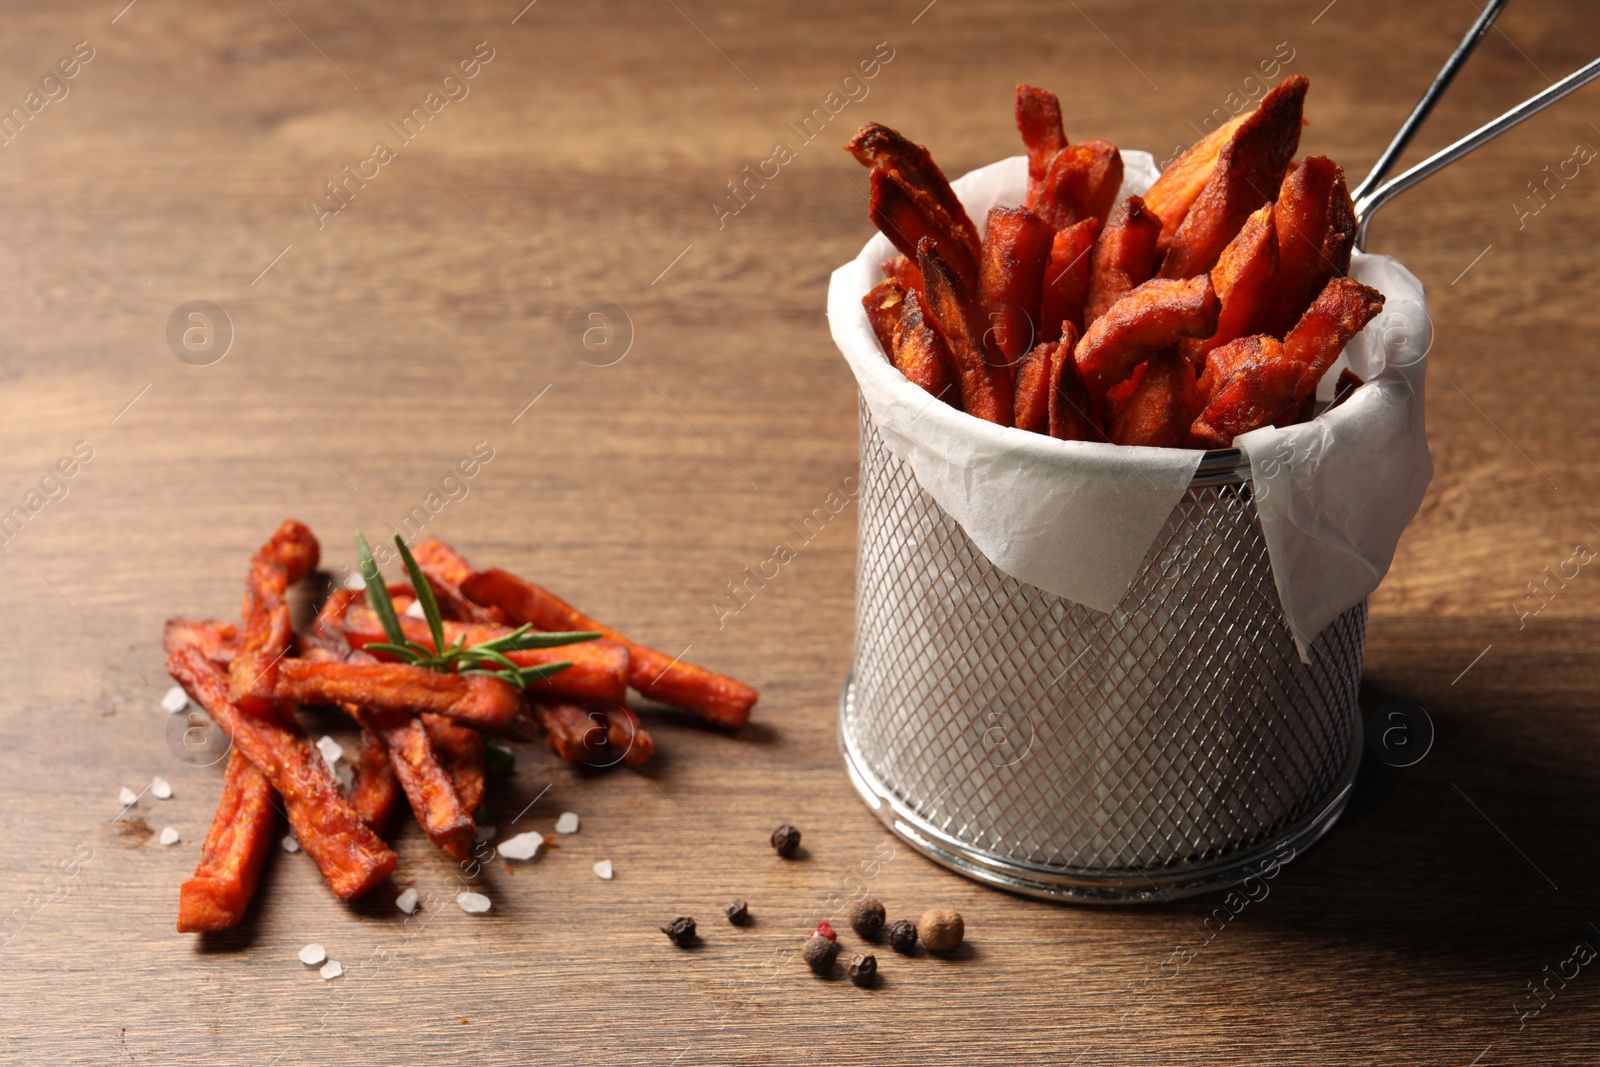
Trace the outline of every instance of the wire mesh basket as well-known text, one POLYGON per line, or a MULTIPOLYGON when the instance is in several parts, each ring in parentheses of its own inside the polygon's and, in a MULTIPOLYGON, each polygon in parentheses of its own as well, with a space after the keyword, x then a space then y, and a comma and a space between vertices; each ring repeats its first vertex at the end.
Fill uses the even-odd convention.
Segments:
POLYGON ((1208 453, 1115 613, 1102 614, 1012 578, 994 567, 883 443, 864 404, 861 408, 860 522, 855 655, 841 699, 840 743, 857 790, 896 834, 932 859, 980 881, 1035 896, 1091 902, 1160 901, 1236 884, 1289 845, 1299 849, 1325 833, 1343 810, 1360 759, 1361 731, 1357 698, 1366 615, 1365 601, 1339 615, 1311 644, 1309 665, 1301 661, 1284 621, 1243 458, 1236 452, 1208 453))

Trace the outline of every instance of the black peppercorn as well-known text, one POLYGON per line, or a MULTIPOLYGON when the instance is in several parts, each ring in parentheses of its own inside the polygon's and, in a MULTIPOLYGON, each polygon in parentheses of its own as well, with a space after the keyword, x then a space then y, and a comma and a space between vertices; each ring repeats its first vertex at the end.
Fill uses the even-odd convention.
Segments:
POLYGON ((735 925, 745 925, 749 920, 748 906, 744 900, 734 900, 725 906, 725 914, 729 922, 735 925))
POLYGON ((660 928, 677 946, 686 948, 692 946, 697 938, 695 920, 691 917, 677 917, 667 926, 660 928))
POLYGON ((802 953, 806 963, 816 972, 825 973, 833 966, 839 951, 837 942, 819 934, 815 934, 807 939, 802 953))
POLYGON ((884 905, 879 901, 869 898, 858 903, 852 910, 849 921, 855 932, 864 939, 876 942, 882 931, 886 916, 884 905))
POLYGON ((877 970, 876 956, 869 954, 854 954, 848 964, 847 971, 850 978, 859 985, 867 985, 874 981, 877 970))
POLYGON ((770 839, 772 846, 782 858, 790 858, 795 855, 799 847, 801 839, 801 833, 791 825, 785 823, 773 831, 770 839))
POLYGON ((918 938, 917 926, 909 920, 900 919, 890 924, 887 929, 887 937, 892 948, 901 953, 909 953, 914 947, 918 938))

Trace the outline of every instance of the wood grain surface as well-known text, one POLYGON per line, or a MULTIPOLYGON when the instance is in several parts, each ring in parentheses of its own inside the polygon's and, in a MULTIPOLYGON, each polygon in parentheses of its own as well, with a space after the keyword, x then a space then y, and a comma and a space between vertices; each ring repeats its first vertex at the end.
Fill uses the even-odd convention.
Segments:
MULTIPOLYGON (((1120 911, 1051 906, 980 888, 899 847, 851 791, 835 745, 836 697, 851 658, 855 513, 833 519, 736 616, 723 616, 728 583, 768 556, 856 467, 855 387, 823 318, 826 278, 868 238, 864 173, 839 147, 862 121, 883 120, 928 145, 952 175, 1019 151, 1010 92, 1022 80, 1060 92, 1070 134, 1171 154, 1275 55, 1313 80, 1303 146, 1362 174, 1475 16, 1469 0, 1026 4, 956 0, 746 5, 701 0, 427 4, 94 2, 6 6, 0 21, 0 104, 28 115, 0 150, 0 511, 49 495, 0 549, 0 1062, 290 1064, 1591 1064, 1600 1059, 1600 969, 1568 963, 1579 943, 1600 947, 1600 728, 1595 712, 1600 576, 1587 567, 1535 603, 1526 588, 1600 538, 1596 469, 1600 174, 1562 163, 1600 140, 1600 90, 1585 90, 1408 194, 1377 219, 1369 245, 1401 258, 1427 284, 1435 327, 1428 412, 1436 478, 1372 607, 1364 699, 1403 697, 1424 705, 1439 734, 1428 758, 1404 771, 1368 759, 1342 824, 1215 937, 1200 925, 1219 898, 1120 911), (541 746, 519 746, 514 779, 491 784, 487 819, 508 834, 580 812, 583 828, 531 863, 495 866, 475 880, 494 910, 470 916, 450 902, 460 872, 411 825, 395 832, 400 876, 433 904, 407 924, 386 890, 352 908, 335 901, 304 854, 274 854, 247 926, 208 940, 173 932, 178 885, 192 869, 220 790, 221 768, 189 753, 166 711, 159 625, 169 614, 233 615, 249 554, 286 515, 318 530, 334 578, 352 563, 354 529, 376 535, 419 515, 476 561, 530 574, 641 639, 761 687, 755 722, 736 738, 656 715, 660 757, 641 771, 575 772, 541 746), (884 981, 873 991, 812 977, 794 953, 807 929, 859 889, 863 873, 894 916, 946 902, 966 915, 969 946, 953 960, 878 952, 884 981), (216 335, 169 344, 169 324, 191 300, 220 307, 216 335), (494 457, 434 515, 426 498, 480 441, 494 457), (783 142, 794 157, 741 202, 728 192, 783 142), (699 919, 705 942, 684 953, 655 928, 682 913, 699 919), (804 830, 803 858, 778 860, 765 839, 784 820, 804 830), (325 982, 295 954, 315 940, 346 970, 325 982), (70 480, 39 482, 78 442, 93 455, 70 480), (736 930, 719 913, 729 898, 747 899, 756 923, 736 930), (614 330, 607 352, 579 359, 584 328, 614 330), (312 206, 362 166, 340 211, 312 206), (160 774, 175 795, 119 804, 160 774), (83 41, 73 78, 39 85, 83 41), (829 120, 807 141, 795 129, 816 108, 829 120), (478 54, 475 78, 443 79, 478 54), (877 53, 876 77, 844 82, 877 53), (372 174, 375 141, 394 151, 372 174)), ((1433 150, 1600 53, 1600 24, 1584 0, 1511 4, 1406 158, 1433 150)), ((311 730, 353 740, 340 722, 311 718, 311 730)))

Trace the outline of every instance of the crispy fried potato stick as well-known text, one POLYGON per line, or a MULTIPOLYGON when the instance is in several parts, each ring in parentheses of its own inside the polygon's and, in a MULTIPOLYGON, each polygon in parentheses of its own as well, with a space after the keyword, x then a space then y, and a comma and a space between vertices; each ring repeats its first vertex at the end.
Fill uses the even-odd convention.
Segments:
POLYGON ((1277 270, 1278 252, 1273 206, 1268 204, 1253 213, 1238 234, 1228 245, 1210 275, 1221 308, 1216 332, 1209 339, 1188 339, 1181 348, 1193 367, 1202 369, 1206 364, 1206 355, 1213 349, 1252 332, 1271 332, 1257 330, 1277 270))
POLYGON ((1039 321, 1044 278, 1055 235, 1054 230, 1028 210, 996 206, 988 215, 980 256, 979 303, 988 325, 985 348, 992 359, 1013 365, 1032 349, 1039 321))
POLYGON ((924 280, 930 311, 949 347, 963 408, 969 414, 1005 426, 1012 425, 1014 387, 1009 365, 989 359, 983 343, 984 332, 972 290, 964 284, 930 241, 924 240, 919 247, 919 264, 924 280))
POLYGON ((392 874, 398 857, 364 824, 347 802, 322 756, 313 749, 300 728, 275 716, 249 716, 227 700, 228 682, 198 647, 178 648, 168 655, 168 671, 212 717, 250 761, 262 770, 284 801, 291 827, 304 851, 314 860, 334 894, 346 902, 363 896, 392 874))
POLYGON ((1354 215, 1341 167, 1326 157, 1309 157, 1286 175, 1273 210, 1279 267, 1258 322, 1251 330, 1283 339, 1330 278, 1347 272, 1355 230, 1354 215))
POLYGON ((1253 110, 1237 116, 1193 145, 1168 167, 1144 194, 1146 206, 1162 219, 1162 228, 1157 247, 1158 253, 1165 255, 1180 225, 1214 171, 1219 153, 1232 138, 1238 127, 1252 114, 1253 110))
POLYGON ((353 777, 349 798, 351 806, 366 825, 381 836, 385 831, 391 819, 399 788, 386 745, 371 730, 363 729, 361 747, 353 768, 353 777))
POLYGON ((1079 338, 1077 330, 1069 322, 1063 335, 1050 352, 1049 435, 1064 440, 1108 441, 1095 413, 1090 396, 1080 376, 1073 353, 1079 338))
POLYGON ((445 674, 402 663, 318 663, 300 659, 285 659, 280 665, 277 695, 279 701, 322 704, 353 704, 365 709, 417 712, 434 711, 480 728, 499 729, 509 722, 519 706, 520 696, 508 683, 486 675, 445 674))
POLYGON ((1101 231, 1100 223, 1091 217, 1057 232, 1053 240, 1049 262, 1043 280, 1039 335, 1041 341, 1060 340, 1062 322, 1069 322, 1079 335, 1085 327, 1087 299, 1092 261, 1092 250, 1101 231))
POLYGON ((1015 117, 1027 153, 1029 178, 1027 198, 1024 206, 1031 208, 1035 202, 1051 162, 1060 151, 1069 145, 1064 131, 1060 101, 1054 93, 1019 83, 1015 91, 1015 117))
MULTIPOLYGON (((857 160, 875 172, 897 171, 912 188, 926 194, 940 216, 939 225, 964 246, 975 262, 979 246, 977 230, 943 173, 926 148, 906 138, 895 130, 878 123, 867 123, 855 134, 845 147, 857 160)), ((900 251, 915 260, 915 237, 911 249, 900 251)))
POLYGON ((1286 358, 1279 342, 1267 335, 1251 335, 1214 349, 1208 356, 1208 376, 1212 391, 1204 408, 1191 426, 1192 437, 1200 448, 1229 448, 1237 436, 1272 423, 1285 411, 1295 406, 1301 368, 1294 360, 1286 358))
POLYGON ((954 359, 944 338, 933 326, 924 313, 922 303, 914 291, 906 295, 904 308, 891 351, 891 362, 908 380, 960 410, 961 398, 954 371, 954 359))
POLYGON ((1129 292, 1152 277, 1156 267, 1156 242, 1162 222, 1154 213, 1148 210, 1143 199, 1135 194, 1120 201, 1112 212, 1092 252, 1085 320, 1091 323, 1129 292))
POLYGON ((485 789, 485 749, 483 737, 478 731, 458 724, 446 717, 435 713, 423 713, 421 719, 440 762, 448 774, 463 809, 469 813, 475 812, 481 805, 485 789))
POLYGON ((387 749, 389 761, 418 821, 432 842, 457 859, 464 859, 475 839, 475 827, 470 813, 444 768, 420 719, 405 712, 361 707, 356 716, 364 728, 377 735, 387 749))
POLYGON ((176 618, 165 621, 163 633, 163 648, 168 654, 178 647, 199 647, 209 660, 224 667, 232 661, 239 651, 239 640, 236 626, 232 623, 220 620, 195 620, 176 618))
POLYGON ((906 291, 894 278, 887 278, 863 296, 862 303, 870 324, 885 354, 892 358, 895 348, 895 336, 904 311, 906 291))
POLYGON ((184 882, 180 890, 177 928, 179 932, 219 931, 237 926, 243 919, 257 885, 267 855, 273 845, 275 824, 274 791, 265 774, 236 747, 230 754, 218 809, 208 832, 194 876, 184 882))
POLYGON ((1092 218, 1104 224, 1123 181, 1123 163, 1119 149, 1105 141, 1091 140, 1066 147, 1055 156, 1046 174, 1033 208, 1034 212, 1058 231, 1085 219, 1092 218))
POLYGON ((1089 327, 1075 350, 1076 363, 1092 398, 1103 398, 1109 389, 1130 376, 1136 367, 1156 352, 1173 345, 1186 337, 1206 337, 1215 332, 1220 308, 1208 274, 1186 280, 1152 279, 1123 297, 1089 327))
POLYGON ((1252 212, 1273 199, 1299 143, 1307 78, 1295 74, 1266 94, 1257 108, 1236 130, 1217 158, 1215 169, 1178 228, 1158 276, 1171 279, 1189 278, 1209 271, 1252 212))
POLYGON ((920 272, 912 260, 901 254, 896 254, 884 261, 882 268, 887 278, 898 282, 903 291, 922 293, 923 287, 920 272))
POLYGON ((1188 446, 1191 424, 1204 404, 1190 362, 1174 347, 1166 349, 1152 356, 1146 365, 1146 371, 1113 425, 1111 436, 1114 444, 1179 448, 1188 446))
POLYGON ((1302 368, 1301 378, 1296 390, 1297 402, 1314 393, 1318 383, 1348 342, 1382 310, 1385 301, 1382 294, 1347 277, 1337 277, 1330 279, 1283 342, 1284 355, 1302 368))
POLYGON ((1017 380, 1014 404, 1014 425, 1018 428, 1041 434, 1048 433, 1051 378, 1051 353, 1060 347, 1059 342, 1042 342, 1024 357, 1017 369, 1017 380))
POLYGON ((284 600, 287 589, 317 566, 320 547, 308 527, 294 520, 286 520, 254 555, 247 581, 242 614, 244 622, 240 651, 229 666, 229 701, 251 715, 266 716, 275 713, 273 704, 277 663, 289 649, 292 631, 289 610, 284 600))
POLYGON ((605 721, 607 740, 611 750, 627 766, 636 767, 648 762, 655 750, 654 740, 631 709, 621 704, 601 705, 598 710, 605 721))
POLYGON ((535 716, 545 730, 547 743, 568 764, 584 766, 602 766, 609 762, 608 724, 604 714, 571 703, 547 704, 535 702, 534 707, 535 716))
POLYGON ((904 256, 916 258, 922 240, 930 240, 968 288, 976 289, 978 269, 978 246, 975 234, 970 241, 953 224, 928 193, 911 185, 899 171, 874 169, 870 177, 871 190, 869 214, 874 223, 904 256))

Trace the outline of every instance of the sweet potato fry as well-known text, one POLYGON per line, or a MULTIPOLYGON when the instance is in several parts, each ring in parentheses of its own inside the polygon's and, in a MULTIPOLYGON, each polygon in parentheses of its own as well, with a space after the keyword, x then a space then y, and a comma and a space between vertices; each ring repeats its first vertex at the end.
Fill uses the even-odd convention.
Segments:
POLYGON ((1252 112, 1240 114, 1193 145, 1168 166, 1144 194, 1146 206, 1162 220, 1162 228, 1157 245, 1157 252, 1163 255, 1167 252, 1180 225, 1214 171, 1219 153, 1252 112))
POLYGON ((428 580, 444 617, 453 621, 503 623, 506 619, 495 609, 476 605, 459 590, 459 583, 472 572, 465 560, 448 544, 435 538, 426 538, 413 548, 413 554, 428 580))
POLYGON ((614 759, 620 759, 623 764, 632 767, 643 765, 653 756, 655 749, 654 740, 631 709, 621 704, 602 705, 598 710, 605 721, 607 741, 614 759))
POLYGON ((1051 384, 1051 353, 1060 347, 1060 342, 1041 342, 1026 355, 1018 366, 1016 392, 1014 403, 1014 424, 1017 428, 1043 434, 1049 430, 1049 392, 1051 384))
POLYGON ((475 730, 456 723, 444 716, 433 713, 424 713, 420 718, 441 764, 447 773, 465 811, 472 814, 481 806, 485 785, 485 754, 483 736, 475 730))
POLYGON ((933 326, 924 313, 922 303, 914 291, 906 295, 903 312, 891 351, 891 362, 908 380, 960 410, 961 398, 954 371, 954 359, 944 338, 933 326))
POLYGON ((243 608, 244 627, 239 653, 229 665, 229 701, 252 715, 271 714, 277 663, 289 649, 291 634, 290 612, 284 600, 287 588, 317 566, 320 547, 308 527, 294 520, 286 520, 253 557, 247 582, 243 608))
POLYGON ((398 793, 398 785, 386 746, 378 736, 369 730, 363 728, 361 749, 353 766, 353 779, 349 797, 351 806, 366 825, 381 836, 389 824, 398 793))
MULTIPOLYGON (((896 171, 911 188, 925 194, 938 211, 940 225, 965 248, 975 263, 979 245, 977 230, 945 176, 926 148, 906 138, 895 130, 878 123, 866 123, 845 147, 856 159, 876 172, 896 171)), ((900 249, 911 259, 915 259, 915 237, 910 250, 900 249)))
POLYGON ((886 278, 896 281, 904 292, 916 292, 921 294, 923 290, 921 275, 913 260, 901 254, 896 254, 885 260, 882 266, 886 278))
POLYGON ((1104 224, 1123 181, 1123 163, 1119 149, 1105 141, 1091 140, 1066 147, 1055 156, 1046 174, 1033 208, 1034 212, 1058 231, 1084 219, 1093 218, 1104 224))
POLYGON ((1187 339, 1181 346, 1192 367, 1199 368, 1206 366, 1206 355, 1213 349, 1252 332, 1261 319, 1264 306, 1277 269, 1278 250, 1272 205, 1265 205, 1250 216, 1239 233, 1228 245, 1210 275, 1220 306, 1217 330, 1209 339, 1187 339))
POLYGON ((1212 174, 1175 233, 1159 273, 1161 278, 1181 279, 1207 272, 1216 264, 1224 248, 1240 230, 1248 216, 1272 199, 1299 144, 1307 79, 1295 74, 1267 93, 1257 108, 1236 130, 1219 155, 1212 174))
POLYGON ((434 750, 429 733, 420 720, 406 712, 363 707, 358 714, 363 727, 378 736, 387 749, 389 761, 418 821, 432 842, 457 858, 464 858, 475 838, 474 823, 434 750))
POLYGON ((1178 343, 1184 337, 1206 337, 1215 332, 1220 308, 1208 274, 1181 281, 1155 278, 1131 291, 1091 324, 1074 351, 1078 369, 1092 398, 1101 398, 1113 386, 1127 378, 1137 366, 1158 351, 1178 343))
POLYGON ((346 901, 359 898, 387 878, 398 863, 396 855, 361 820, 348 803, 323 758, 312 747, 299 727, 274 716, 250 716, 228 701, 228 681, 197 647, 176 648, 167 658, 168 671, 212 717, 250 761, 262 770, 284 802, 289 821, 302 848, 315 862, 335 895, 346 901))
POLYGON ((886 355, 892 358, 895 348, 895 337, 904 309, 906 291, 895 279, 889 278, 878 284, 863 297, 862 304, 875 335, 886 355))
POLYGON ((277 699, 296 703, 353 704, 365 709, 394 710, 415 713, 434 711, 481 728, 496 729, 505 725, 517 710, 520 698, 518 692, 502 680, 484 675, 445 674, 401 663, 315 663, 300 659, 285 659, 280 665, 277 699))
POLYGON ((928 302, 927 311, 931 312, 949 347, 963 409, 969 414, 1005 426, 1011 425, 1014 387, 1009 366, 988 356, 983 343, 984 329, 980 320, 973 290, 963 282, 930 241, 925 239, 919 246, 919 266, 923 276, 928 302))
POLYGON ((644 696, 735 729, 746 722, 759 696, 756 690, 733 679, 699 668, 627 639, 621 633, 580 612, 550 592, 499 568, 476 572, 461 584, 464 592, 476 602, 500 607, 514 623, 526 623, 545 631, 593 630, 603 633, 607 639, 625 644, 629 651, 629 683, 644 696))
POLYGON ((1050 364, 1049 419, 1048 433, 1053 437, 1064 440, 1108 441, 1095 413, 1090 396, 1079 374, 1073 352, 1079 338, 1077 330, 1068 322, 1062 339, 1054 345, 1048 356, 1050 364))
POLYGON ((1060 340, 1062 323, 1069 322, 1080 335, 1085 327, 1092 249, 1101 231, 1100 223, 1091 217, 1057 232, 1053 239, 1049 263, 1043 281, 1039 331, 1040 341, 1060 340))
POLYGON ((535 715, 546 732, 547 744, 568 764, 584 766, 604 766, 609 760, 608 724, 603 714, 574 704, 554 704, 534 703, 535 715))
POLYGON ((870 217, 879 230, 884 233, 901 253, 920 262, 917 249, 923 240, 931 241, 966 287, 976 290, 978 269, 978 245, 975 233, 970 239, 956 227, 926 192, 912 186, 899 171, 876 169, 871 172, 870 217))
POLYGON ((988 326, 985 336, 986 350, 992 358, 1012 366, 1032 349, 1039 322, 1044 275, 1056 233, 1033 213, 1022 209, 997 207, 989 212, 980 255, 979 302, 988 326))
POLYGON ((1348 243, 1354 236, 1354 221, 1342 169, 1328 157, 1309 157, 1289 172, 1284 179, 1273 210, 1279 266, 1255 330, 1282 339, 1331 277, 1344 274, 1349 262, 1348 243), (1345 248, 1340 263, 1340 246, 1345 248))
POLYGON ((1205 402, 1197 386, 1192 366, 1175 347, 1158 352, 1147 361, 1145 373, 1112 427, 1111 438, 1115 444, 1175 448, 1187 447, 1190 437, 1190 426, 1205 402))
POLYGON ((1162 222, 1155 214, 1147 209, 1144 200, 1135 194, 1120 201, 1112 212, 1092 252, 1085 319, 1091 323, 1129 292, 1152 277, 1156 267, 1156 242, 1162 222))
POLYGON ((1204 408, 1191 426, 1191 435, 1197 446, 1218 449, 1230 447, 1237 436, 1270 424, 1296 403, 1296 391, 1300 378, 1300 368, 1293 360, 1286 358, 1279 342, 1267 335, 1252 335, 1229 343, 1214 350, 1208 356, 1208 374, 1213 391, 1204 408))
MULTIPOLYGON (((535 694, 547 694, 554 698, 619 701, 625 698, 631 655, 627 646, 615 640, 603 639, 544 649, 529 649, 507 653, 507 658, 519 666, 531 666, 566 661, 573 665, 549 678, 532 683, 527 690, 535 694)), ((386 642, 387 638, 375 613, 368 607, 354 606, 347 611, 344 621, 344 635, 353 647, 363 649, 370 644, 386 642)), ((511 627, 495 624, 446 622, 444 628, 447 645, 462 637, 468 645, 478 644, 511 633, 511 627)), ((402 615, 399 620, 406 637, 430 649, 434 648, 429 626, 422 620, 402 615)))
POLYGON ((1027 153, 1029 178, 1028 191, 1025 206, 1031 208, 1035 202, 1051 162, 1060 151, 1069 145, 1064 131, 1060 101, 1054 93, 1019 83, 1015 91, 1015 117, 1027 153))
POLYGON ((1348 342, 1370 322, 1385 305, 1382 294, 1347 277, 1336 277, 1329 280, 1285 339, 1282 348, 1286 357, 1302 368, 1302 376, 1296 390, 1297 402, 1314 392, 1318 383, 1348 342))
POLYGON ((220 931, 240 924, 257 885, 266 857, 273 845, 276 820, 273 789, 265 774, 236 747, 230 754, 220 803, 207 835, 196 871, 180 888, 178 932, 220 931))
POLYGON ((430 537, 422 540, 412 547, 413 556, 425 573, 430 572, 458 587, 472 571, 466 560, 447 543, 439 539, 430 537))
POLYGON ((232 623, 220 620, 193 620, 177 618, 165 621, 163 633, 163 648, 168 653, 179 647, 197 647, 213 662, 224 666, 232 661, 239 649, 237 627, 232 623))

